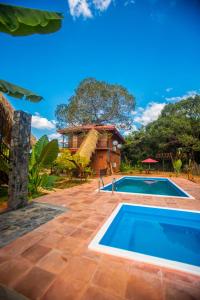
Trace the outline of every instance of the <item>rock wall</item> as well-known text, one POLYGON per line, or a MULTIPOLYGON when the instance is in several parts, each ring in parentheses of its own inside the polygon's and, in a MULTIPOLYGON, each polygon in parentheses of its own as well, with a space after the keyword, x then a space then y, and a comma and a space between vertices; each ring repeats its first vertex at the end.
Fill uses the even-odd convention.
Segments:
POLYGON ((9 178, 9 182, 8 195, 9 193, 8 202, 8 207, 11 209, 16 209, 23 206, 27 205, 28 201, 28 161, 30 149, 31 120, 31 115, 28 114, 22 111, 14 111, 14 123, 12 128, 11 139, 11 158, 9 178))

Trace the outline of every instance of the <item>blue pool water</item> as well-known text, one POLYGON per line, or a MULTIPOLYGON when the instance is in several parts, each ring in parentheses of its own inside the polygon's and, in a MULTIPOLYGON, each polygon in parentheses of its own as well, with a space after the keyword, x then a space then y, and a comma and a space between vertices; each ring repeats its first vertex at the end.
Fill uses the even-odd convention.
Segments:
MULTIPOLYGON (((134 193, 143 194, 158 195, 183 197, 188 198, 188 195, 182 191, 166 178, 161 178, 129 177, 124 177, 115 182, 115 191, 119 192, 134 193)), ((112 184, 109 185, 104 187, 103 190, 107 191, 111 191, 112 189, 112 184)))
POLYGON ((200 214, 192 212, 154 208, 128 205, 124 204, 121 208, 109 227, 103 237, 100 241, 100 245, 104 245, 112 247, 131 251, 143 254, 171 260, 198 266, 200 266, 200 214))

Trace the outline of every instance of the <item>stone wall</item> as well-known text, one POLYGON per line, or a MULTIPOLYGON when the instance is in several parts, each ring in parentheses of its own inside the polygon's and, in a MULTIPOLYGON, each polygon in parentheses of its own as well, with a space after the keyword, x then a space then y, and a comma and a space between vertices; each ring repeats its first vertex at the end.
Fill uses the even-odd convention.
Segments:
POLYGON ((31 120, 31 115, 28 114, 22 111, 14 111, 14 122, 11 135, 11 159, 9 179, 9 185, 8 192, 9 196, 8 201, 8 207, 11 209, 16 209, 23 206, 27 205, 28 201, 28 161, 30 149, 31 120))

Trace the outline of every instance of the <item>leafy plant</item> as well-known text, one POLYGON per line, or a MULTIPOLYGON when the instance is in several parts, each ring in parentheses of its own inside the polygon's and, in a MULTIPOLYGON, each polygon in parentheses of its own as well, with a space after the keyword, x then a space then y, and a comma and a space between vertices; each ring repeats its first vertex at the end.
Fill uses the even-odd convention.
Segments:
POLYGON ((128 172, 132 171, 133 167, 131 166, 130 162, 122 162, 120 166, 120 171, 123 172, 128 172))
POLYGON ((49 175, 43 171, 46 170, 44 169, 51 167, 53 163, 56 159, 58 155, 59 148, 58 147, 58 142, 57 140, 53 140, 49 142, 48 137, 44 134, 38 141, 32 149, 32 152, 30 156, 29 165, 29 191, 30 195, 37 194, 42 188, 45 189, 52 189, 53 186, 57 177, 55 176, 49 175))
POLYGON ((179 174, 182 166, 182 162, 181 159, 175 159, 177 160, 173 160, 172 163, 174 170, 177 176, 179 174))
POLYGON ((63 16, 59 13, 41 10, 27 8, 18 6, 14 6, 0 3, 0 31, 15 36, 31 35, 35 33, 41 34, 45 34, 54 32, 60 29, 63 16))

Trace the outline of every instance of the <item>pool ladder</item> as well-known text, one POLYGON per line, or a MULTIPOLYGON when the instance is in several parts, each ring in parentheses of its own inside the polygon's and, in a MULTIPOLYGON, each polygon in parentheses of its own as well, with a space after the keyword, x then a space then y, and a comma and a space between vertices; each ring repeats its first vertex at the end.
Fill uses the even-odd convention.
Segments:
MULTIPOLYGON (((104 182, 102 177, 99 177, 98 184, 98 192, 102 191, 101 190, 101 183, 104 188, 104 182)), ((116 178, 113 178, 112 181, 112 195, 114 193, 115 189, 116 178)))
POLYGON ((115 188, 116 179, 114 177, 112 180, 112 194, 114 194, 115 188))
POLYGON ((103 176, 102 178, 100 175, 98 182, 98 189, 99 193, 101 189, 101 183, 104 188, 104 185, 103 176))

